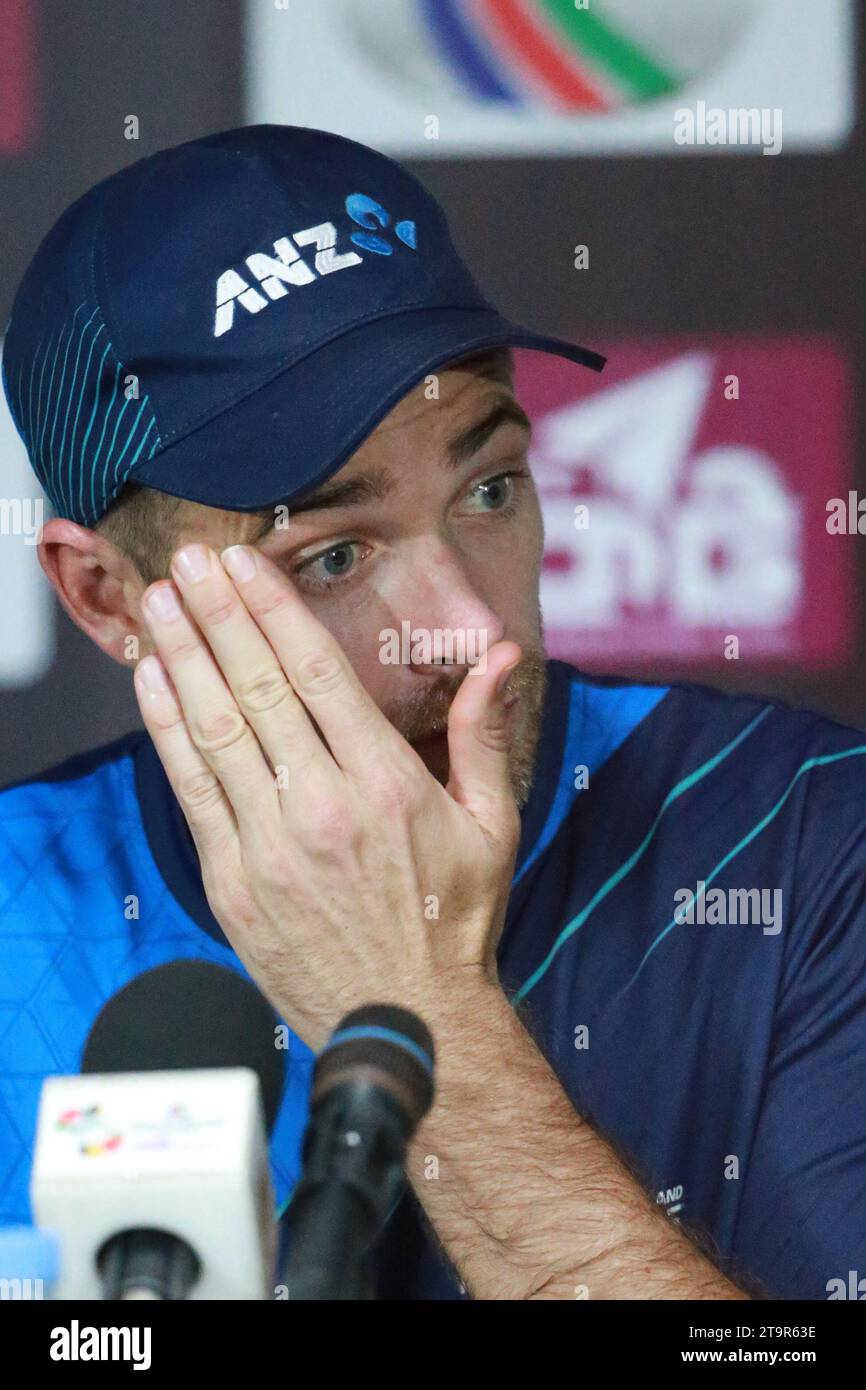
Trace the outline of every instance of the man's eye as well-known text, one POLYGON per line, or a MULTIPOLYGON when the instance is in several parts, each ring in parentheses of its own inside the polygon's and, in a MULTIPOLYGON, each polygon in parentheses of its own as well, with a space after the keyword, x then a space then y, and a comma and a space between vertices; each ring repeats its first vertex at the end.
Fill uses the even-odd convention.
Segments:
POLYGON ((482 481, 473 488, 469 496, 470 503, 474 500, 478 502, 477 510, 482 512, 499 511, 508 511, 515 499, 519 483, 525 476, 521 471, 513 470, 482 481))
POLYGON ((323 552, 304 561, 295 571, 295 576, 301 579, 309 587, 322 589, 332 587, 350 574, 357 567, 360 542, 348 541, 333 545, 323 552))

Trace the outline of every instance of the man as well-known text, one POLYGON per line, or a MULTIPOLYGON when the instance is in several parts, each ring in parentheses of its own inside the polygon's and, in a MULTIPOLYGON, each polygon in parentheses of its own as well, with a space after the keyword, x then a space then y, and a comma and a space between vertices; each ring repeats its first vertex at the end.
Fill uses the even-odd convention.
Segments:
POLYGON ((866 1266, 866 934, 864 740, 854 731, 773 705, 692 688, 602 683, 545 657, 538 601, 543 526, 527 459, 529 425, 511 390, 509 344, 538 348, 599 369, 595 353, 515 328, 484 301, 452 247, 440 209, 401 166, 357 144, 308 129, 257 127, 210 137, 149 158, 105 181, 65 213, 39 250, 14 303, 5 356, 6 393, 35 469, 58 514, 45 527, 39 557, 68 615, 112 658, 130 664, 146 729, 2 793, 2 1055, 0 1205, 4 1220, 25 1220, 36 1101, 44 1074, 77 1070, 88 1029, 103 1002, 141 970, 178 957, 202 957, 249 973, 290 1029, 289 1080, 271 1146, 277 1201, 284 1205, 297 1178, 312 1055, 348 1009, 373 1000, 409 1006, 429 1023, 437 1048, 437 1100, 409 1152, 410 1195, 392 1215, 379 1252, 383 1293, 400 1298, 827 1298, 831 1281, 866 1266))

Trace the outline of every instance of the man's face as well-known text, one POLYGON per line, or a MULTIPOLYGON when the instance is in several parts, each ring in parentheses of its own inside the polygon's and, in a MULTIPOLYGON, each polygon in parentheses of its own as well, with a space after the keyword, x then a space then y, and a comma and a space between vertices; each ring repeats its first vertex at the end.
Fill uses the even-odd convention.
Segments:
POLYGON ((466 368, 443 370, 438 378, 439 399, 428 399, 424 382, 408 394, 387 416, 340 471, 291 511, 288 524, 264 532, 258 518, 186 503, 181 539, 204 538, 218 550, 237 541, 254 541, 292 580, 311 610, 340 643, 369 694, 443 784, 448 780, 447 712, 476 654, 506 637, 519 643, 524 657, 508 681, 508 698, 518 697, 509 711, 509 761, 514 795, 521 806, 529 796, 546 682, 545 662, 538 595, 543 546, 542 522, 537 494, 526 463, 530 429, 509 388, 466 368), (401 639, 408 622, 410 661, 393 664, 384 636, 391 630, 401 639), (455 633, 452 649, 419 651, 418 634, 455 633))

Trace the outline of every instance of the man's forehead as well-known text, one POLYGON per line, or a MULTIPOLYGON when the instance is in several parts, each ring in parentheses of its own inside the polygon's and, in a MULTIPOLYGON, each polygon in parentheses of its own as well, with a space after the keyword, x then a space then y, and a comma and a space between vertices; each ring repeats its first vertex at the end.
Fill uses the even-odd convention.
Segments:
MULTIPOLYGON (((457 365, 422 379, 395 405, 340 469, 321 485, 289 502, 289 511, 297 516, 306 512, 384 501, 396 482, 382 457, 392 453, 396 442, 405 432, 421 430, 442 464, 453 471, 482 448, 497 430, 510 423, 531 434, 531 423, 508 385, 497 376, 457 365)), ((275 506, 248 513, 220 512, 221 529, 228 529, 234 539, 255 543, 262 541, 274 524, 275 506)), ((215 510, 185 503, 195 513, 186 529, 203 529, 215 510)))
MULTIPOLYGON (((460 399, 430 399, 413 409, 406 426, 417 425, 421 438, 408 446, 416 459, 424 448, 429 452, 431 462, 449 472, 455 472, 481 450, 497 431, 507 425, 518 426, 528 437, 531 433, 530 421, 508 387, 489 382, 480 385, 471 395, 460 392, 460 399)), ((327 482, 289 505, 295 515, 322 508, 384 501, 395 489, 400 470, 394 470, 394 457, 402 461, 405 430, 392 424, 392 432, 372 432, 351 458, 327 482)))

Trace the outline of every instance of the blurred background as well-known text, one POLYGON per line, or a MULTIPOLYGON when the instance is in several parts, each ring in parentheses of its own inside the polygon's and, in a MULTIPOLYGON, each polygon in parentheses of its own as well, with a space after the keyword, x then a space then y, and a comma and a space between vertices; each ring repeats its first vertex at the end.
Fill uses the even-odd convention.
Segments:
MULTIPOLYGON (((243 123, 270 121, 325 127, 380 148, 405 162, 444 203, 457 244, 490 298, 510 317, 609 354, 601 377, 539 354, 518 353, 518 395, 534 421, 533 465, 544 505, 547 541, 542 593, 549 652, 590 670, 764 691, 866 727, 863 542, 857 537, 859 488, 866 499, 862 412, 865 361, 863 36, 853 0, 341 0, 0 0, 0 328, 32 251, 65 206, 101 177, 162 147, 243 123)), ((4 404, 0 408, 0 783, 21 777, 117 736, 139 723, 129 674, 101 655, 59 610, 37 564, 33 518, 38 493, 4 404)))

